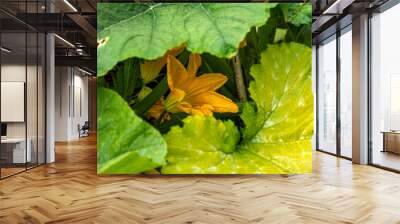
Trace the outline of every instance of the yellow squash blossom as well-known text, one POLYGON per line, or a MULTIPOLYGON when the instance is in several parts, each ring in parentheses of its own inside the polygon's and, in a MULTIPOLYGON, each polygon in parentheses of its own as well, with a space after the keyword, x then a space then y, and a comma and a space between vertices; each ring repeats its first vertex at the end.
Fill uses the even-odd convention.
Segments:
POLYGON ((152 117, 156 119, 159 119, 161 115, 165 110, 163 105, 163 101, 162 99, 158 101, 147 111, 147 115, 150 117, 152 117))
POLYGON ((154 60, 148 61, 146 61, 140 64, 140 70, 142 78, 144 82, 144 83, 148 83, 154 80, 159 74, 161 70, 167 62, 167 59, 168 55, 173 55, 175 56, 179 54, 183 51, 184 47, 183 45, 178 47, 177 47, 170 50, 166 53, 160 58, 154 60))
POLYGON ((191 54, 189 57, 189 62, 187 70, 174 56, 169 55, 167 59, 167 71, 168 85, 171 91, 164 103, 167 111, 172 113, 182 111, 190 114, 211 116, 215 112, 229 112, 236 113, 238 110, 238 106, 230 99, 216 92, 215 91, 223 85, 227 81, 227 77, 218 73, 212 73, 206 74, 196 77, 196 73, 201 64, 201 57, 196 54, 191 54))

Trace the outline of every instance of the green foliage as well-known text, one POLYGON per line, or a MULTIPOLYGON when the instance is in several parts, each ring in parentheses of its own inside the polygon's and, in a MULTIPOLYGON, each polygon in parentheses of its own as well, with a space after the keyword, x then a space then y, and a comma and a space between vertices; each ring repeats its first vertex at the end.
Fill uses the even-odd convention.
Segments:
POLYGON ((103 88, 98 89, 98 143, 97 147, 98 169, 98 174, 131 174, 140 173, 155 168, 164 164, 167 151, 166 144, 161 135, 157 130, 137 116, 123 99, 115 92, 109 89, 103 88))
POLYGON ((277 28, 275 32, 274 41, 274 43, 280 42, 280 41, 284 40, 287 32, 287 29, 285 29, 277 28))
POLYGON ((114 4, 108 4, 100 3, 97 5, 97 9, 99 13, 97 14, 98 24, 97 22, 98 28, 98 33, 106 28, 124 20, 128 19, 133 16, 131 15, 136 15, 141 13, 147 10, 153 4, 147 4, 149 3, 143 4, 118 4, 112 3, 114 4))
POLYGON ((199 3, 177 4, 165 4, 161 3, 152 5, 129 4, 119 4, 113 5, 105 3, 99 5, 99 23, 100 31, 98 35, 98 75, 103 76, 119 62, 134 57, 151 60, 161 57, 166 51, 185 43, 187 48, 191 52, 199 53, 208 52, 216 56, 228 58, 234 55, 241 42, 251 27, 263 25, 268 18, 268 4, 219 4, 199 3), (124 14, 123 16, 112 17, 117 13, 124 14))
MULTIPOLYGON (((303 45, 295 43, 285 43, 278 45, 270 45, 267 51, 262 53, 261 58, 261 63, 252 67, 251 73, 255 80, 250 83, 249 91, 251 97, 255 102, 258 109, 256 117, 257 121, 247 122, 246 128, 247 132, 254 133, 253 128, 257 131, 260 126, 256 123, 264 124, 262 127, 252 139, 244 142, 244 148, 251 151, 256 152, 263 157, 268 157, 276 167, 275 171, 280 172, 298 173, 301 172, 311 172, 311 137, 313 133, 313 99, 311 79, 311 49, 303 45)), ((245 122, 251 118, 243 117, 245 122)))
POLYGON ((182 120, 188 116, 186 113, 180 112, 178 113, 174 113, 170 115, 170 119, 161 123, 161 122, 155 124, 155 128, 160 131, 160 133, 164 134, 168 132, 169 131, 171 127, 176 126, 182 125, 183 124, 182 120))
POLYGON ((202 73, 220 73, 225 75, 229 78, 227 82, 221 90, 220 88, 220 92, 226 96, 232 99, 235 99, 237 94, 236 91, 236 85, 234 81, 234 74, 233 70, 230 66, 229 60, 227 59, 222 58, 222 59, 206 53, 202 55, 202 73))
POLYGON ((152 89, 146 86, 143 86, 143 87, 138 94, 137 98, 140 102, 141 101, 152 92, 152 89))
POLYGON ((139 89, 141 85, 141 81, 139 71, 139 60, 135 59, 130 59, 125 61, 116 67, 115 73, 111 74, 112 81, 109 87, 119 94, 126 101, 130 104, 134 103, 135 94, 135 90, 139 89))
POLYGON ((308 25, 311 24, 312 18, 312 7, 310 3, 298 4, 292 4, 286 3, 288 4, 281 4, 280 6, 284 14, 284 15, 286 22, 289 22, 296 26, 300 26, 304 24, 308 25))
POLYGON ((294 41, 305 45, 311 47, 311 33, 312 11, 312 6, 308 2, 303 4, 281 4, 280 7, 281 8, 286 22, 287 22, 288 32, 286 39, 287 42, 294 41))
POLYGON ((253 79, 250 73, 250 69, 254 64, 258 64, 260 61, 260 56, 262 51, 266 50, 268 45, 277 43, 278 42, 296 42, 311 47, 311 5, 309 4, 280 3, 275 7, 270 9, 270 17, 266 23, 257 29, 253 27, 246 37, 247 46, 241 49, 240 50, 240 55, 246 86, 253 79))
POLYGON ((229 121, 219 121, 212 117, 196 116, 190 116, 183 120, 184 124, 182 128, 175 126, 164 137, 168 145, 168 153, 167 158, 168 164, 162 168, 162 173, 171 174, 175 173, 180 174, 194 174, 217 173, 229 173, 235 171, 234 167, 230 167, 224 161, 228 158, 230 158, 236 154, 231 154, 235 149, 240 136, 238 131, 233 122, 229 121))
POLYGON ((98 8, 98 84, 99 88, 98 93, 98 173, 104 174, 139 173, 161 168, 161 172, 167 174, 214 174, 293 173, 311 172, 311 137, 313 130, 313 99, 311 89, 311 4, 225 4, 192 3, 172 4, 168 3, 134 4, 115 4, 99 3, 98 8), (186 48, 176 57, 183 65, 187 65, 190 53, 201 53, 202 63, 197 74, 212 73, 221 73, 228 77, 228 81, 218 91, 238 104, 241 113, 214 113, 213 117, 189 116, 183 112, 164 114, 163 119, 149 118, 146 112, 158 101, 169 93, 165 65, 155 79, 146 83, 141 78, 139 65, 145 61, 162 57, 167 51, 183 44, 186 48), (238 103, 234 71, 230 58, 239 52, 249 102, 238 103), (147 123, 141 119, 147 119, 151 124, 147 123))
POLYGON ((140 116, 144 115, 152 106, 153 105, 168 91, 167 76, 164 76, 164 77, 161 81, 151 92, 146 95, 146 97, 135 105, 133 107, 136 113, 140 116))
POLYGON ((249 104, 244 105, 242 115, 245 125, 242 142, 238 144, 240 135, 237 129, 231 121, 219 121, 212 117, 189 117, 185 119, 183 127, 173 127, 169 133, 164 136, 168 146, 167 164, 162 169, 162 173, 180 173, 184 174, 197 173, 298 173, 311 172, 311 138, 313 131, 313 98, 311 88, 311 49, 302 45, 294 43, 269 46, 267 50, 261 54, 261 63, 252 67, 251 73, 255 80, 250 83, 249 91, 257 106, 257 111, 249 104))
POLYGON ((242 142, 248 142, 255 137, 258 133, 264 126, 264 124, 267 118, 267 113, 262 109, 264 108, 259 108, 257 112, 257 110, 254 106, 249 103, 245 103, 242 109, 242 112, 240 116, 243 122, 244 122, 245 128, 241 128, 242 136, 242 142))

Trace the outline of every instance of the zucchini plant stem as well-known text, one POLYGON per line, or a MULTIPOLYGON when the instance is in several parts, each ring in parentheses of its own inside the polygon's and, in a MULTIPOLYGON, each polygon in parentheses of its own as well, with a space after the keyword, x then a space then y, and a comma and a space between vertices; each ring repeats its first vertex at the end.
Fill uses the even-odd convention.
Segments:
POLYGON ((236 86, 239 100, 241 101, 239 102, 246 102, 247 100, 246 90, 244 82, 243 74, 241 66, 240 58, 238 53, 232 60, 233 68, 234 66, 235 78, 236 86))

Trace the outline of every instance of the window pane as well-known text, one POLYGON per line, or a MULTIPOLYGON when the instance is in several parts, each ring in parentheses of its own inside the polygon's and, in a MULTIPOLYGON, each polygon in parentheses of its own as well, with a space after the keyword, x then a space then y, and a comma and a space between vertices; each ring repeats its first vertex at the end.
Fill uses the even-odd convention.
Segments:
POLYGON ((30 140, 26 141, 25 99, 26 83, 26 33, 24 32, 3 32, 1 35, 1 45, 6 51, 2 50, 1 72, 1 121, 2 127, 1 152, 1 169, 2 178, 25 170, 26 162, 30 162, 31 156, 30 140))
POLYGON ((393 27, 397 27, 400 20, 400 5, 397 5, 392 8, 380 14, 373 15, 372 21, 372 81, 371 117, 372 123, 372 163, 398 170, 400 170, 400 113, 399 109, 400 83, 400 65, 399 61, 400 43, 399 45, 400 33, 393 27))
POLYGON ((351 158, 352 156, 352 34, 351 29, 349 31, 340 36, 340 70, 341 68, 340 77, 340 110, 341 132, 341 155, 351 158))
POLYGON ((38 59, 37 54, 37 33, 32 31, 28 31, 27 36, 27 45, 28 51, 27 60, 27 79, 26 83, 27 87, 27 97, 26 101, 27 105, 26 112, 27 110, 27 139, 30 149, 30 158, 27 164, 28 168, 33 167, 37 165, 37 103, 37 63, 38 59))
POLYGON ((336 153, 336 44, 335 37, 331 37, 332 40, 326 43, 319 46, 318 51, 318 108, 318 116, 318 132, 318 145, 319 149, 327 152, 336 153))

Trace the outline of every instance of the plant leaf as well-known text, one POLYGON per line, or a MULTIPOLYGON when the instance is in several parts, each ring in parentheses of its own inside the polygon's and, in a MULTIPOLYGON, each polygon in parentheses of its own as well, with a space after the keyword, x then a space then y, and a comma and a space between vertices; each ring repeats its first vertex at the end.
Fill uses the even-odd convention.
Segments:
POLYGON ((284 40, 287 32, 287 29, 277 28, 276 27, 274 39, 274 43, 276 43, 280 41, 284 40))
POLYGON ((261 55, 261 63, 253 66, 250 72, 255 80, 250 83, 249 91, 257 106, 257 112, 249 103, 243 107, 242 118, 246 126, 243 130, 243 141, 239 144, 239 133, 232 121, 220 121, 212 117, 189 117, 185 119, 183 127, 174 127, 164 137, 168 145, 167 165, 163 166, 162 173, 178 173, 182 174, 201 173, 232 173, 239 174, 262 173, 276 174, 287 173, 300 173, 311 172, 312 157, 311 144, 311 137, 313 133, 313 98, 311 84, 311 48, 296 43, 271 45, 261 55))
POLYGON ((183 120, 184 124, 183 127, 174 126, 164 137, 168 145, 168 155, 167 157, 168 165, 162 168, 162 173, 173 174, 194 174, 217 173, 231 172, 236 170, 224 166, 224 162, 235 149, 240 137, 239 132, 232 121, 222 121, 218 120, 213 117, 201 116, 190 116, 183 120))
POLYGON ((105 12, 103 13, 98 13, 97 16, 97 20, 98 32, 99 32, 108 27, 131 17, 132 15, 139 14, 148 9, 152 4, 148 3, 142 4, 124 4, 124 7, 118 7, 117 8, 115 4, 109 4, 99 3, 97 6, 97 10, 100 12, 105 12))
POLYGON ((285 20, 286 18, 286 22, 289 22, 296 26, 300 26, 301 25, 306 24, 310 25, 312 20, 312 7, 310 3, 296 4, 289 4, 285 3, 287 4, 282 4, 280 5, 283 11, 286 15, 285 20))
POLYGON ((242 112, 240 116, 244 123, 246 128, 241 129, 242 134, 243 138, 242 142, 248 142, 256 136, 260 130, 264 127, 264 123, 266 119, 267 114, 261 107, 257 112, 255 109, 249 102, 246 102, 242 108, 242 112), (248 128, 248 127, 252 127, 253 128, 248 128))
POLYGON ((161 99, 161 98, 168 90, 167 76, 164 76, 164 77, 151 92, 144 97, 145 98, 133 106, 133 108, 137 115, 141 116, 149 110, 157 101, 161 99))
POLYGON ((163 56, 166 51, 185 43, 188 50, 194 53, 202 53, 207 52, 216 56, 228 58, 234 55, 239 45, 251 27, 264 24, 268 20, 270 4, 250 4, 238 3, 232 4, 222 3, 218 4, 198 3, 176 4, 165 4, 161 3, 149 5, 131 4, 114 4, 100 3, 98 14, 100 18, 99 23, 100 31, 97 36, 99 44, 97 49, 98 61, 98 75, 103 76, 119 62, 132 57, 136 57, 148 60, 152 60, 163 56), (115 19, 111 18, 118 13, 125 14, 115 19), (131 10, 125 10, 128 6, 131 10), (129 17, 125 16, 129 11, 129 17))
POLYGON ((139 64, 137 59, 129 59, 131 60, 124 61, 121 65, 117 67, 115 74, 112 75, 112 85, 110 85, 110 89, 114 90, 116 92, 121 96, 128 102, 131 102, 134 98, 135 89, 139 86, 141 86, 141 82, 139 72, 139 64))
POLYGON ((167 151, 166 144, 161 135, 157 130, 137 116, 123 99, 117 93, 112 90, 104 88, 99 88, 98 93, 98 147, 97 157, 98 161, 97 172, 100 174, 134 174, 144 172, 160 166, 164 164, 167 151))
MULTIPOLYGON (((258 122, 262 122, 263 126, 252 139, 244 143, 242 149, 248 150, 270 160, 275 164, 276 172, 285 172, 294 173, 311 172, 311 137, 313 133, 313 98, 311 82, 311 49, 303 45, 295 43, 285 43, 277 45, 269 45, 267 51, 262 53, 260 64, 252 66, 251 73, 254 79, 250 84, 249 90, 251 98, 255 101, 258 109, 258 122), (260 118, 264 117, 264 121, 260 118)), ((258 127, 258 125, 249 125, 245 128, 250 130, 258 127)))

